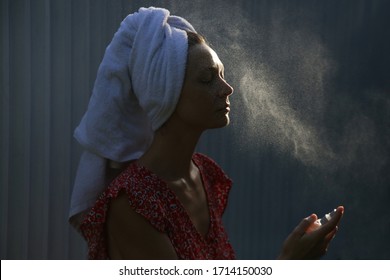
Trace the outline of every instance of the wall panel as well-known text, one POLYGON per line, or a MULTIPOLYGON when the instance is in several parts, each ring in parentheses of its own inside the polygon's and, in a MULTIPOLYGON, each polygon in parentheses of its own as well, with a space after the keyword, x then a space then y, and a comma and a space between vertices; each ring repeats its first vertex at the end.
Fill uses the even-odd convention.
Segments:
MULTIPOLYGON (((388 259, 390 250, 386 237, 390 234, 388 204, 390 200, 388 167, 389 163, 389 77, 388 73, 390 40, 386 34, 390 26, 387 14, 389 4, 385 1, 293 1, 289 0, 197 1, 59 0, 0 0, 0 57, 1 61, 0 74, 0 150, 0 255, 2 259, 78 259, 86 257, 86 248, 83 240, 67 223, 69 200, 81 150, 72 135, 87 106, 99 64, 106 48, 123 18, 141 6, 165 6, 174 13, 185 17, 202 33, 207 36, 225 64, 228 78, 236 89, 232 97, 231 125, 225 129, 209 131, 201 139, 198 150, 211 156, 222 166, 234 182, 224 220, 232 242, 240 259, 267 259, 276 257, 284 238, 301 218, 313 212, 321 214, 341 203, 348 209, 342 229, 327 258, 360 259, 388 259), (244 73, 256 77, 249 86, 256 85, 267 74, 272 80, 274 88, 278 86, 287 100, 286 111, 293 111, 308 123, 314 125, 336 154, 332 168, 326 169, 300 160, 293 151, 294 134, 286 146, 280 147, 281 140, 268 138, 260 119, 248 128, 246 115, 249 110, 244 100, 250 87, 241 83, 244 73), (331 68, 329 76, 314 75, 320 66, 331 68), (374 215, 382 221, 379 226, 371 220, 374 215), (305 78, 298 67, 309 69, 305 78), (247 130, 257 130, 250 138, 247 130), (371 226, 379 229, 372 233, 371 226)), ((268 131, 276 131, 292 123, 287 119, 282 123, 268 125, 268 131)), ((258 110, 265 109, 261 103, 258 110)))

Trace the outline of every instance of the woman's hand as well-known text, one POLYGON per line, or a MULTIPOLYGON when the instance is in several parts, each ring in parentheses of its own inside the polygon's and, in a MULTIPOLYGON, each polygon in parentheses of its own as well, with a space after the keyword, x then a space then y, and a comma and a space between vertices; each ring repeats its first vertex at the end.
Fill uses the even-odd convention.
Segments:
POLYGON ((338 225, 344 213, 344 206, 339 206, 336 211, 335 215, 325 224, 313 231, 307 232, 310 226, 317 220, 317 216, 313 214, 308 217, 303 219, 287 238, 284 243, 281 254, 277 259, 318 259, 323 256, 327 252, 330 242, 335 236, 338 229, 338 225))

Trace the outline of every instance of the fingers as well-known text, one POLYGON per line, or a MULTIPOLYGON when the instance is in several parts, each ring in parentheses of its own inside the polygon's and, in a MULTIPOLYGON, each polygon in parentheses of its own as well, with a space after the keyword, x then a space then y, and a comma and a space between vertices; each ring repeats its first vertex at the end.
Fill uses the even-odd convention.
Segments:
POLYGON ((308 229, 317 219, 318 218, 316 214, 311 214, 311 215, 303 219, 297 226, 297 227, 293 230, 292 235, 295 235, 296 237, 300 237, 305 234, 308 229))
POLYGON ((319 228, 316 232, 319 235, 323 236, 327 236, 333 232, 336 228, 340 221, 342 217, 344 212, 344 208, 343 206, 339 206, 336 210, 336 212, 334 216, 324 225, 319 228))
POLYGON ((327 236, 326 234, 325 241, 326 242, 328 242, 329 243, 335 236, 338 230, 338 229, 337 225, 330 233, 329 232, 327 236))
POLYGON ((339 206, 332 218, 324 225, 315 225, 315 221, 317 220, 317 215, 313 214, 303 219, 295 228, 285 241, 282 253, 280 258, 303 259, 317 259, 323 256, 327 252, 329 245, 336 234, 338 230, 338 225, 343 215, 344 207, 339 206), (310 232, 310 227, 314 226, 318 227, 310 232))
POLYGON ((325 256, 329 248, 331 242, 335 236, 338 230, 338 228, 337 226, 326 236, 321 244, 322 244, 321 249, 319 251, 319 257, 325 256))
POLYGON ((336 226, 331 232, 322 239, 318 240, 316 245, 312 250, 312 255, 309 257, 313 259, 318 259, 324 256, 327 252, 331 242, 337 233, 338 227, 336 226))

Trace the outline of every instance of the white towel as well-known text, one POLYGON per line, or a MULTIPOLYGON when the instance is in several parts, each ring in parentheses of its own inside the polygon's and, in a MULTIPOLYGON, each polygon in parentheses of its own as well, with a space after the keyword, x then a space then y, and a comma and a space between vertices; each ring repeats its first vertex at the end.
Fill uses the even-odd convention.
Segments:
POLYGON ((153 132, 161 126, 172 114, 178 101, 184 79, 187 56, 188 42, 186 31, 196 32, 191 24, 181 17, 173 16, 166 9, 150 7, 141 9, 137 12, 129 15, 124 19, 106 50, 102 61, 100 65, 87 111, 75 131, 74 136, 86 150, 80 161, 73 191, 70 209, 70 217, 93 206, 99 194, 105 187, 105 171, 107 159, 117 162, 123 162, 139 158, 149 147, 153 138, 153 132))

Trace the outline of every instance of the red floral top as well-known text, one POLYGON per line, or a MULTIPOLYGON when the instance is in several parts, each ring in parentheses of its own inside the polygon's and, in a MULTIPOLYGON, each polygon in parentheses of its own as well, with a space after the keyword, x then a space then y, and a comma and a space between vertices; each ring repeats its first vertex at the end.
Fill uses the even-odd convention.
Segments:
POLYGON ((131 207, 138 213, 144 217, 158 230, 167 234, 174 248, 179 259, 235 259, 235 254, 222 224, 222 216, 225 209, 232 182, 215 162, 203 154, 194 154, 193 161, 199 169, 208 201, 210 216, 210 226, 207 234, 204 238, 196 229, 186 211, 173 191, 158 177, 146 168, 139 166, 135 162, 130 164, 125 171, 120 174, 101 195, 85 218, 81 226, 81 230, 88 244, 89 251, 88 255, 89 259, 108 259, 105 235, 105 225, 107 211, 110 200, 118 196, 119 192, 123 190, 127 193, 131 207))

